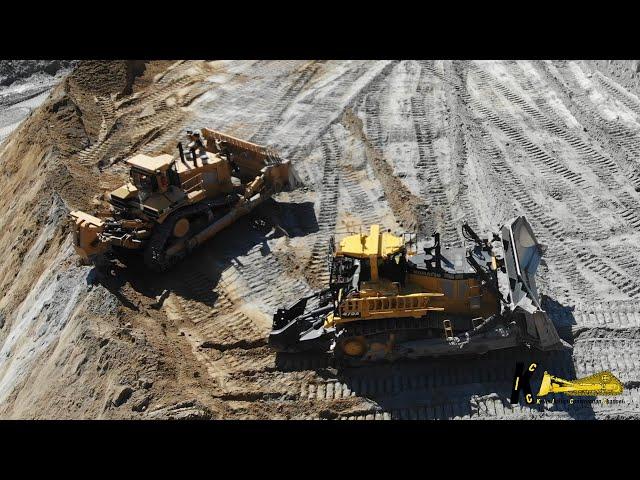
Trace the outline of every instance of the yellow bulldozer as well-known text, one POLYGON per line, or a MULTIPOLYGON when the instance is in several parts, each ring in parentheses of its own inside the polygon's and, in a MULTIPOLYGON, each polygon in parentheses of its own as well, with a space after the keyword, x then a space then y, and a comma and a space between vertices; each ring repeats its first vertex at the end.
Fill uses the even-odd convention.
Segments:
POLYGON ((278 309, 273 318, 273 328, 269 336, 269 345, 278 352, 297 352, 307 350, 331 351, 340 362, 355 365, 371 361, 459 354, 481 354, 492 350, 526 344, 545 350, 567 348, 540 303, 534 277, 545 248, 538 243, 526 218, 521 215, 508 222, 490 239, 481 239, 467 223, 461 227, 467 244, 460 247, 442 247, 438 232, 426 241, 422 253, 418 253, 415 234, 394 235, 374 224, 368 232, 346 236, 337 245, 330 239, 330 278, 328 287, 298 301, 290 307, 278 309))
POLYGON ((145 264, 153 270, 164 271, 186 256, 192 250, 253 209, 275 193, 295 187, 295 179, 289 161, 284 160, 273 150, 206 128, 199 131, 187 131, 189 142, 186 149, 178 142, 178 155, 163 154, 158 156, 136 155, 126 161, 130 169, 129 182, 107 195, 111 211, 111 217, 101 219, 81 211, 73 211, 69 214, 72 220, 76 252, 86 261, 95 261, 112 248, 143 251, 145 264))

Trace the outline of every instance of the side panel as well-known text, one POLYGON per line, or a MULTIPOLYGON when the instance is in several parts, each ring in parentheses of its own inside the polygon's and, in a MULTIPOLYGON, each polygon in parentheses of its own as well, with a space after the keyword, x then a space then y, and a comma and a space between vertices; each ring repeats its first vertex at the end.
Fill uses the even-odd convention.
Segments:
POLYGON ((498 300, 493 292, 485 288, 481 290, 479 281, 473 278, 469 279, 449 279, 413 274, 408 274, 407 279, 408 283, 418 286, 421 291, 443 293, 444 297, 434 297, 431 302, 431 306, 444 308, 444 312, 475 317, 487 317, 496 313, 499 309, 498 300))

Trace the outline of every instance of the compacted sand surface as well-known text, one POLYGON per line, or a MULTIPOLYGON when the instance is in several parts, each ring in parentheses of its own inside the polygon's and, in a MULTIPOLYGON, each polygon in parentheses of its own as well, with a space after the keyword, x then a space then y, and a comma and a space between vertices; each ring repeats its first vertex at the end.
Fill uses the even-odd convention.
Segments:
POLYGON ((557 61, 288 61, 82 62, 50 93, 45 90, 0 112, 0 129, 7 128, 0 150, 1 187, 0 248, 10 253, 1 260, 0 341, 0 414, 4 417, 197 418, 579 418, 636 418, 640 413, 638 398, 640 327, 640 98, 635 62, 557 61), (275 355, 265 345, 273 311, 322 286, 327 279, 326 252, 328 238, 377 223, 398 232, 415 231, 423 237, 437 229, 449 245, 462 242, 460 226, 466 220, 481 235, 489 234, 508 218, 524 213, 548 250, 537 279, 544 305, 572 351, 543 354, 528 349, 494 352, 477 359, 431 360, 335 371, 323 355, 275 355), (165 276, 151 275, 134 259, 107 272, 78 264, 71 247, 65 213, 79 207, 96 214, 103 210, 99 195, 120 185, 127 176, 121 160, 134 153, 171 152, 187 128, 209 127, 276 148, 291 161, 302 184, 296 191, 280 194, 257 213, 269 226, 266 232, 248 218, 235 224, 165 276), (509 392, 516 360, 534 359, 551 374, 570 379, 609 369, 626 385, 617 404, 575 404, 509 405, 509 392), (10 109, 26 109, 33 102, 33 113, 16 128, 21 117, 10 109))

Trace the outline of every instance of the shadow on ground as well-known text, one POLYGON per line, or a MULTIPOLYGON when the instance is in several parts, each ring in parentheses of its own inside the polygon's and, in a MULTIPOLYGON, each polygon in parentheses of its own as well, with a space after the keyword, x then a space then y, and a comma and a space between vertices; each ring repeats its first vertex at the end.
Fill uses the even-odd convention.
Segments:
MULTIPOLYGON (((328 356, 321 354, 278 354, 276 363, 278 370, 314 370, 325 381, 346 386, 350 394, 366 399, 373 405, 368 413, 378 410, 388 413, 392 419, 451 419, 469 415, 473 418, 508 418, 512 419, 553 418, 595 419, 591 404, 579 402, 587 398, 550 394, 542 398, 537 396, 544 372, 569 380, 577 378, 571 349, 549 352, 523 347, 494 351, 481 356, 466 356, 399 361, 394 363, 333 370, 328 356), (522 362, 527 369, 534 362, 537 366, 530 382, 534 403, 528 404, 521 392, 518 405, 511 405, 510 401, 517 362, 522 362), (571 398, 575 400, 574 404, 568 403, 571 398)), ((547 296, 547 306, 555 305, 550 315, 554 323, 560 319, 559 327, 572 322, 571 308, 562 306, 547 296)))
POLYGON ((145 267, 141 253, 130 251, 114 251, 110 262, 100 268, 94 267, 88 281, 100 283, 117 297, 123 305, 134 310, 139 310, 142 302, 145 306, 154 306, 160 297, 173 293, 182 298, 197 301, 211 308, 216 306, 218 295, 215 291, 222 272, 234 262, 242 264, 241 258, 257 245, 261 245, 261 254, 267 256, 271 251, 267 241, 287 235, 291 238, 307 235, 319 230, 312 202, 296 203, 280 202, 270 199, 248 215, 243 217, 190 254, 185 260, 168 271, 156 274, 145 267))

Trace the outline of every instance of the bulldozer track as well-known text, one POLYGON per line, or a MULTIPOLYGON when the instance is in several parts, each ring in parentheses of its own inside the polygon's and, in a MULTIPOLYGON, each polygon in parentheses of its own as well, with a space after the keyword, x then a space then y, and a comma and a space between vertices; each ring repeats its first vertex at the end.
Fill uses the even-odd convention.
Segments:
POLYGON ((283 115, 316 74, 321 68, 321 64, 313 60, 302 66, 298 76, 293 83, 284 90, 284 93, 277 102, 273 102, 279 107, 271 111, 269 119, 261 124, 257 132, 252 136, 251 141, 260 144, 265 143, 269 140, 269 135, 282 119, 283 115))
MULTIPOLYGON (((355 102, 355 109, 359 112, 358 116, 362 121, 362 132, 365 142, 382 161, 387 163, 394 170, 398 168, 402 171, 415 173, 415 164, 411 158, 405 161, 393 153, 387 152, 391 132, 385 131, 381 119, 387 117, 388 113, 385 105, 381 105, 380 100, 382 96, 390 90, 390 85, 385 84, 385 80, 395 72, 401 62, 390 62, 369 85, 367 89, 363 90, 355 102)), ((418 230, 431 234, 435 229, 434 216, 427 214, 425 207, 424 211, 417 211, 415 219, 418 223, 418 230)), ((406 129, 401 130, 399 126, 391 127, 395 133, 401 134, 408 139, 415 139, 415 120, 411 118, 406 118, 406 129)), ((386 187, 382 187, 386 180, 378 177, 382 174, 379 168, 372 167, 373 174, 386 196, 392 192, 385 191, 386 187)), ((403 104, 408 104, 409 100, 414 95, 413 90, 403 92, 403 104)), ((367 156, 372 166, 369 154, 367 156)), ((394 208, 389 204, 390 209, 394 208)), ((398 212, 394 212, 397 217, 398 212)))
MULTIPOLYGON (((621 291, 630 297, 636 297, 640 292, 640 283, 636 282, 631 276, 610 266, 602 261, 602 257, 583 250, 566 242, 563 246, 568 249, 569 258, 575 259, 583 266, 605 279, 621 291)), ((561 224, 536 207, 534 201, 525 193, 524 184, 521 189, 512 190, 513 196, 520 202, 522 206, 533 214, 534 219, 539 220, 557 240, 563 241, 567 233, 561 229, 561 224)), ((496 114, 494 114, 464 91, 462 95, 467 97, 469 104, 500 128, 505 125, 496 114)), ((512 173, 504 161, 496 162, 504 157, 498 151, 494 151, 491 155, 495 169, 503 176, 512 176, 512 182, 509 186, 520 183, 519 179, 512 173)), ((596 219, 587 213, 579 213, 582 227, 591 227, 591 234, 596 237, 603 237, 604 233, 594 227, 597 223, 596 219)), ((483 132, 486 147, 490 144, 490 136, 483 132)), ((570 205, 575 205, 578 212, 583 209, 576 207, 580 201, 576 198, 570 205)), ((575 273, 571 273, 570 278, 580 283, 575 273)), ((564 200, 568 200, 570 195, 566 195, 564 200)), ((567 272, 571 267, 567 264, 567 272)), ((557 188, 563 188, 559 184, 557 188)))
POLYGON ((440 224, 434 227, 442 232, 443 242, 451 243, 459 241, 460 237, 457 226, 452 217, 450 203, 445 192, 443 184, 440 177, 438 161, 433 148, 434 134, 429 124, 431 96, 429 92, 423 90, 424 79, 429 70, 422 67, 418 85, 415 96, 410 99, 411 105, 411 111, 418 150, 419 159, 415 166, 417 171, 416 176, 420 184, 420 196, 429 202, 432 213, 440 224))
POLYGON ((349 165, 340 165, 339 183, 343 190, 347 195, 340 195, 341 204, 347 203, 350 205, 341 205, 344 211, 347 211, 361 221, 363 225, 380 224, 382 221, 378 210, 375 206, 367 193, 360 184, 359 179, 360 175, 349 165))
MULTIPOLYGON (((515 94, 511 94, 510 99, 522 107, 524 111, 537 121, 539 125, 563 140, 577 152, 576 158, 583 168, 587 168, 591 170, 601 183, 609 189, 618 192, 622 186, 616 179, 621 173, 616 163, 599 152, 566 127, 563 122, 544 100, 538 98, 533 101, 540 111, 533 108, 515 94)), ((519 71, 509 64, 507 68, 522 85, 532 88, 527 79, 523 79, 519 71)), ((591 234, 598 234, 597 230, 592 230, 591 234)))
MULTIPOLYGON (((547 354, 533 354, 519 353, 508 351, 492 352, 493 358, 479 358, 470 364, 439 361, 422 361, 415 365, 403 365, 394 371, 393 367, 378 367, 346 374, 342 377, 303 384, 299 398, 318 401, 337 401, 351 397, 365 397, 377 405, 369 410, 343 416, 349 419, 438 419, 484 417, 497 418, 541 417, 541 412, 523 404, 511 405, 507 399, 513 377, 513 370, 516 359, 522 361, 534 357, 545 369, 564 378, 575 378, 570 355, 562 352, 547 354), (404 407, 400 408, 390 407, 395 403, 404 407)), ((579 357, 578 375, 593 374, 593 367, 610 370, 628 382, 626 371, 633 371, 638 356, 627 356, 624 361, 604 361, 599 358, 599 351, 582 352, 579 357), (592 360, 600 360, 599 364, 587 363, 592 360)), ((556 411, 560 416, 568 414, 565 406, 545 407, 545 413, 556 411)))
POLYGON ((569 418, 587 420, 598 418, 624 419, 630 415, 635 416, 640 409, 637 399, 633 395, 623 393, 622 397, 626 403, 619 407, 582 407, 578 405, 568 407, 562 404, 550 405, 546 404, 530 406, 520 404, 512 405, 506 400, 494 394, 485 395, 470 399, 465 396, 435 405, 421 406, 410 408, 384 409, 378 408, 361 411, 357 413, 339 416, 339 420, 438 420, 461 419, 512 419, 516 420, 553 419, 564 419, 569 418))
MULTIPOLYGON (((469 152, 467 144, 467 130, 465 122, 461 124, 457 124, 453 134, 451 136, 453 144, 451 148, 451 165, 455 167, 455 180, 458 187, 458 192, 452 206, 457 207, 460 214, 456 215, 455 221, 457 229, 460 229, 460 225, 464 222, 468 223, 475 231, 479 231, 478 216, 476 210, 471 203, 468 192, 469 184, 465 181, 466 173, 469 168, 469 152)), ((446 96, 446 104, 451 106, 450 120, 448 122, 450 129, 452 123, 458 122, 461 117, 461 111, 464 108, 460 101, 460 97, 450 83, 445 83, 443 86, 446 96)), ((454 77, 459 79, 460 84, 466 83, 467 71, 455 63, 450 68, 451 72, 454 77)), ((434 65, 430 70, 432 74, 437 71, 434 65)))
POLYGON ((207 341, 213 343, 220 349, 238 347, 245 344, 248 348, 264 344, 268 329, 265 325, 259 324, 242 310, 244 299, 236 299, 226 292, 230 289, 227 285, 228 277, 224 277, 217 286, 215 291, 218 297, 214 308, 219 311, 212 310, 213 314, 207 317, 207 321, 197 325, 199 334, 207 341))
POLYGON ((591 135, 603 142, 603 148, 611 150, 611 155, 627 180, 636 188, 640 188, 640 172, 633 166, 633 156, 629 159, 629 146, 633 152, 638 146, 617 135, 612 135, 610 130, 619 128, 615 123, 605 121, 589 102, 585 101, 582 95, 573 95, 572 91, 582 91, 576 85, 570 86, 575 80, 571 73, 566 73, 566 67, 558 62, 553 66, 557 73, 552 72, 550 66, 544 62, 538 62, 534 64, 546 78, 566 100, 565 104, 573 116, 582 124, 588 127, 591 135), (562 69, 566 75, 562 78, 558 78, 562 69))
MULTIPOLYGON (((313 371, 324 368, 325 363, 318 354, 294 361, 296 369, 284 369, 282 360, 279 368, 274 368, 268 354, 260 359, 246 358, 240 349, 224 352, 224 361, 229 372, 229 381, 247 382, 247 374, 253 383, 267 385, 273 394, 287 394, 292 402, 313 402, 320 408, 323 404, 339 406, 348 399, 361 401, 369 405, 353 413, 341 414, 337 418, 374 420, 395 419, 439 419, 484 417, 489 418, 506 418, 541 417, 541 412, 524 405, 509 405, 508 398, 515 362, 535 358, 548 370, 559 376, 572 379, 575 375, 569 356, 562 352, 532 355, 526 352, 502 351, 493 352, 472 362, 452 362, 428 360, 393 366, 363 367, 324 379, 316 376, 315 380, 305 381, 313 371), (298 367, 304 363, 307 368, 303 371, 298 367), (394 403, 402 406, 394 409, 394 403), (297 391, 295 385, 301 385, 297 391)), ((570 411, 564 406, 544 407, 545 413, 556 412, 559 418, 589 416, 589 412, 570 411)), ((617 365, 604 363, 604 367, 614 371, 617 365)), ((633 404, 625 407, 624 412, 637 408, 633 404)), ((318 418, 316 414, 304 418, 318 418)), ((255 400, 265 398, 259 394, 255 400)))
MULTIPOLYGON (((579 188, 583 188, 586 181, 580 173, 571 170, 537 144, 530 140, 523 130, 515 126, 518 123, 505 112, 495 113, 484 106, 480 107, 480 101, 474 99, 474 107, 478 110, 509 138, 518 144, 520 144, 534 164, 547 175, 546 180, 558 186, 564 185, 560 178, 579 188)), ((489 81, 489 76, 479 69, 471 69, 478 80, 478 84, 483 90, 483 98, 490 98, 493 93, 489 81)), ((506 97, 513 102, 515 96, 507 93, 506 97)), ((498 90, 503 90, 509 92, 506 88, 498 84, 498 90)))
POLYGON ((640 270, 640 261, 638 260, 638 256, 635 250, 625 251, 620 248, 609 246, 604 246, 603 251, 608 259, 610 259, 627 274, 634 277, 640 270))
POLYGON ((154 131, 163 132, 143 148, 143 153, 153 153, 161 150, 169 142, 175 139, 186 116, 182 109, 207 90, 205 86, 190 89, 186 94, 176 98, 176 103, 170 108, 166 100, 187 87, 200 83, 208 76, 205 71, 194 75, 186 74, 174 69, 173 74, 168 74, 141 95, 135 94, 116 102, 109 96, 96 97, 95 102, 99 109, 102 119, 101 129, 95 143, 80 152, 77 157, 84 164, 89 165, 104 164, 109 156, 123 157, 136 147, 132 135, 142 135, 154 131), (124 123, 128 122, 135 118, 131 123, 135 126, 133 132, 116 129, 117 122, 124 123), (155 114, 140 118, 140 114, 147 108, 152 108, 155 114))
MULTIPOLYGON (((438 419, 483 417, 492 418, 539 418, 542 413, 523 404, 511 406, 508 402, 508 393, 511 384, 515 362, 535 358, 545 369, 562 378, 572 378, 593 373, 593 368, 610 370, 625 382, 633 382, 637 378, 625 372, 632 372, 638 356, 618 360, 601 356, 602 349, 583 349, 576 358, 577 375, 569 354, 562 352, 541 353, 526 351, 519 352, 508 350, 493 352, 472 362, 427 360, 400 365, 385 365, 359 368, 326 378, 304 382, 311 372, 325 368, 326 360, 316 353, 291 362, 281 361, 275 368, 269 354, 247 357, 243 350, 230 350, 223 352, 223 358, 215 361, 216 366, 223 360, 231 382, 247 382, 268 385, 272 394, 288 394, 290 401, 314 401, 320 407, 325 402, 337 402, 336 406, 347 399, 360 398, 367 403, 374 405, 356 413, 338 416, 347 419, 438 419), (295 390, 295 384, 300 384, 299 391, 295 390), (400 408, 393 408, 396 403, 400 408)), ((544 407, 545 414, 556 412, 559 417, 571 416, 575 418, 588 417, 591 412, 571 411, 561 405, 554 407, 544 407)), ((622 413, 638 408, 633 403, 622 408, 622 413)), ((264 400, 264 395, 258 395, 253 401, 264 400)), ((317 418, 314 414, 307 418, 317 418)))
MULTIPOLYGON (((610 189, 619 189, 621 185, 614 179, 620 174, 619 166, 612 159, 599 152, 596 148, 583 139, 572 130, 568 129, 563 121, 543 98, 533 98, 533 102, 539 110, 539 112, 527 105, 524 99, 519 98, 516 102, 520 105, 523 101, 528 107, 525 111, 543 127, 562 139, 579 154, 576 158, 580 163, 593 171, 600 181, 610 189)), ((523 77, 521 70, 517 68, 516 69, 511 62, 507 64, 507 70, 530 92, 535 88, 527 78, 523 77)))
POLYGON ((311 274, 316 277, 319 285, 327 284, 329 275, 327 260, 328 237, 335 231, 338 211, 339 191, 338 146, 336 141, 330 131, 322 142, 322 151, 324 159, 324 163, 319 204, 318 225, 319 230, 311 250, 311 259, 308 267, 311 274))
MULTIPOLYGON (((547 234, 559 240, 564 238, 565 234, 562 228, 561 222, 547 214, 541 206, 528 194, 525 186, 507 163, 502 153, 492 141, 488 131, 477 125, 476 129, 483 142, 477 146, 477 153, 488 157, 489 163, 502 180, 500 185, 502 189, 507 191, 509 196, 517 201, 533 220, 537 232, 542 228, 541 235, 547 234)), ((576 292, 580 292, 582 298, 591 298, 595 293, 588 285, 587 281, 576 269, 570 253, 566 251, 562 243, 552 252, 548 253, 554 257, 554 267, 559 268, 574 287, 576 292)), ((460 93, 464 97, 467 93, 460 93)), ((470 96, 467 101, 472 102, 470 96)))
POLYGON ((356 103, 359 103, 365 114, 363 120, 365 133, 368 141, 378 150, 383 151, 388 139, 388 135, 383 134, 383 130, 380 117, 384 113, 379 102, 381 95, 388 87, 384 83, 386 79, 395 69, 400 62, 394 61, 385 66, 381 73, 369 84, 367 89, 362 91, 356 103))
POLYGON ((572 253, 581 264, 608 281, 614 285, 622 292, 632 298, 638 297, 640 293, 640 283, 636 282, 630 275, 624 273, 620 270, 614 268, 603 262, 603 257, 599 255, 578 250, 577 248, 571 248, 572 253))
POLYGON ((210 348, 225 349, 246 346, 250 347, 264 345, 267 329, 258 327, 255 322, 251 319, 243 312, 239 310, 230 308, 228 313, 222 313, 208 317, 207 322, 202 322, 198 327, 198 332, 205 338, 205 342, 209 342, 216 346, 210 348))
POLYGON ((78 153, 78 157, 81 163, 88 165, 94 165, 106 152, 109 147, 107 140, 109 134, 112 130, 117 119, 116 108, 111 97, 103 96, 96 96, 95 102, 99 109, 102 120, 100 129, 96 141, 90 146, 78 153))
POLYGON ((580 335, 575 342, 573 356, 576 368, 576 376, 583 377, 601 371, 610 370, 622 383, 637 383, 640 379, 639 366, 640 357, 638 350, 640 343, 640 330, 636 329, 630 330, 608 330, 594 329, 580 335))
POLYGON ((552 307, 546 307, 546 309, 552 317, 557 327, 562 328, 572 327, 579 328, 591 328, 604 327, 613 329, 640 328, 640 301, 626 300, 628 301, 590 302, 584 302, 578 303, 571 308, 565 308, 559 309, 552 307))
POLYGON ((208 277, 200 271, 196 270, 187 270, 179 273, 184 280, 182 286, 184 290, 178 297, 179 304, 188 319, 193 323, 196 324, 215 318, 213 317, 233 304, 224 296, 214 289, 214 285, 208 277))
MULTIPOLYGON (((376 406, 366 411, 344 416, 349 419, 438 419, 482 417, 497 418, 505 417, 509 418, 540 417, 542 413, 523 404, 511 405, 508 400, 515 361, 524 361, 528 358, 535 358, 545 370, 564 378, 590 375, 595 371, 610 370, 625 382, 633 382, 637 377, 637 354, 624 355, 624 359, 616 358, 613 345, 610 354, 603 357, 599 348, 580 352, 575 360, 577 367, 577 374, 568 354, 560 352, 553 354, 524 355, 509 351, 492 352, 498 358, 474 360, 472 364, 452 366, 450 362, 424 361, 413 372, 411 365, 404 365, 394 372, 389 366, 387 372, 356 372, 343 378, 312 382, 303 386, 300 395, 304 399, 320 401, 332 401, 352 397, 362 397, 374 402, 376 406), (402 405, 404 408, 386 408, 386 403, 402 405), (631 376, 627 372, 635 372, 631 376)), ((567 407, 559 405, 555 407, 544 407, 545 413, 556 412, 561 416, 568 414, 567 407)), ((632 399, 631 405, 625 407, 625 411, 638 409, 637 400, 632 399)), ((589 416, 589 412, 575 411, 570 416, 589 416)))
MULTIPOLYGON (((545 180, 557 188, 565 188, 565 183, 558 179, 558 174, 561 170, 564 174, 559 175, 568 181, 580 186, 585 182, 581 177, 578 182, 578 174, 571 172, 563 166, 562 166, 534 143, 525 136, 524 132, 513 126, 516 122, 502 111, 499 115, 465 92, 463 95, 476 111, 480 113, 494 125, 502 131, 506 136, 517 144, 521 144, 531 160, 539 167, 545 176, 545 180)), ((486 93, 486 97, 490 97, 491 93, 486 93)))
POLYGON ((262 253, 262 245, 256 245, 243 257, 241 262, 235 262, 234 267, 239 273, 249 288, 250 296, 259 298, 262 304, 266 307, 264 311, 271 312, 284 305, 290 303, 292 299, 313 293, 305 281, 291 275, 285 271, 276 258, 272 255, 266 255, 262 253))
MULTIPOLYGON (((536 109, 523 98, 511 91, 508 87, 493 79, 487 74, 481 70, 477 70, 480 77, 486 83, 492 85, 506 98, 513 104, 517 105, 540 125, 558 137, 560 137, 582 154, 586 154, 591 161, 597 165, 606 167, 606 171, 601 168, 594 170, 594 174, 608 186, 611 187, 615 184, 613 180, 612 174, 617 172, 617 168, 614 162, 601 155, 591 147, 587 145, 578 137, 569 132, 561 123, 557 117, 545 103, 539 99, 534 102, 540 110, 536 109)), ((580 166, 590 168, 588 163, 582 162, 580 166)), ((519 78, 515 73, 514 78, 519 78)))
POLYGON ((331 399, 353 396, 373 398, 399 394, 403 392, 426 391, 435 392, 442 389, 453 389, 460 386, 473 385, 481 389, 485 385, 511 384, 514 374, 515 360, 535 359, 544 363, 552 371, 557 371, 569 376, 571 368, 569 355, 563 352, 545 353, 520 350, 498 350, 479 357, 470 362, 459 359, 425 359, 394 364, 385 364, 347 369, 337 377, 302 385, 300 397, 331 399))
POLYGON ((605 76, 600 72, 596 71, 593 77, 604 89, 616 99, 618 100, 635 113, 640 115, 640 99, 634 95, 622 89, 613 81, 605 76))
POLYGON ((619 195, 618 200, 622 207, 619 214, 635 231, 640 231, 640 209, 636 205, 638 202, 634 199, 628 194, 628 193, 624 192, 619 195))

